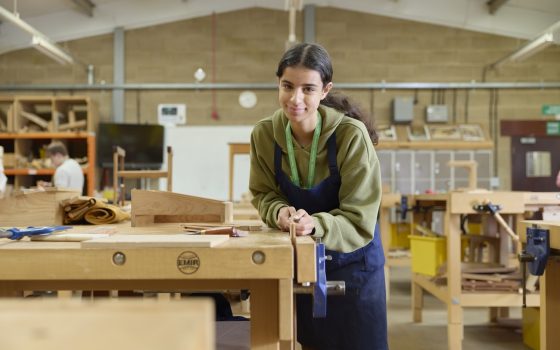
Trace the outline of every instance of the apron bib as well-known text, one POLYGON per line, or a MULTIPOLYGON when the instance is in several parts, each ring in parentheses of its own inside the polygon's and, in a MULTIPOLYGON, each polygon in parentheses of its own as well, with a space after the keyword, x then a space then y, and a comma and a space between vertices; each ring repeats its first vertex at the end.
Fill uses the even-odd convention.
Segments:
MULTIPOLYGON (((328 296, 327 301, 327 317, 316 319, 312 318, 312 295, 297 295, 297 339, 304 346, 316 349, 357 350, 388 350, 387 338, 386 303, 384 269, 385 260, 380 237, 378 225, 376 225, 373 240, 365 246, 349 253, 326 250, 326 254, 333 258, 326 261, 326 280, 345 280, 347 293, 343 296, 328 296)), ((274 163, 275 167, 275 177, 281 191, 287 197, 289 204, 297 209, 305 209, 310 215, 319 212, 328 212, 339 207, 339 192, 341 181, 336 159, 336 137, 334 132, 327 142, 327 155, 330 175, 314 187, 307 189, 294 185, 290 179, 282 170, 282 149, 275 143, 274 163)))

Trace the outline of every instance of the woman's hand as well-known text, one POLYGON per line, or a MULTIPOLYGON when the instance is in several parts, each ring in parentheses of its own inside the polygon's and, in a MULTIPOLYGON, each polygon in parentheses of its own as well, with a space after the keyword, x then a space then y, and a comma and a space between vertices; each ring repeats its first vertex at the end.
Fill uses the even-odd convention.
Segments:
POLYGON ((308 214, 305 210, 301 209, 297 210, 293 207, 284 207, 279 210, 278 215, 277 224, 279 228, 283 231, 289 231, 291 221, 296 223, 296 235, 300 236, 312 234, 315 228, 314 223, 312 216, 308 214))

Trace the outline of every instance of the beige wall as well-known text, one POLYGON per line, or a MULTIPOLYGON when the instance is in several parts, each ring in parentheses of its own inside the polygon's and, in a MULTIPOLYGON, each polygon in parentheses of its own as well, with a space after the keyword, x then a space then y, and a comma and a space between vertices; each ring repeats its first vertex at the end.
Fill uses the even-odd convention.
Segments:
MULTIPOLYGON (((316 40, 329 50, 334 64, 334 82, 396 82, 481 82, 484 66, 513 51, 523 41, 493 35, 331 8, 316 8, 316 40)), ((125 31, 125 82, 130 83, 194 83, 193 72, 201 66, 207 73, 206 82, 212 82, 212 16, 125 31)), ((251 82, 274 82, 276 64, 283 51, 288 32, 288 12, 255 8, 216 15, 216 66, 214 78, 216 82, 246 83, 251 82)), ((212 91, 128 91, 125 95, 125 121, 155 122, 157 103, 185 103, 188 107, 188 125, 222 125, 251 124, 277 109, 276 92, 256 90, 259 102, 255 108, 248 110, 241 108, 237 102, 239 91, 215 91, 215 98, 219 120, 212 120, 212 91)), ((0 84, 82 84, 86 82, 86 71, 78 66, 61 66, 32 48, 0 55, 0 84)), ((505 65, 501 72, 488 72, 486 81, 517 82, 560 81, 560 47, 552 47, 522 63, 505 65)), ((521 119, 540 118, 541 104, 560 103, 560 89, 550 90, 499 90, 498 115, 500 119, 521 119)), ((96 67, 96 81, 112 83, 113 35, 101 35, 63 43, 74 55, 96 67)), ((481 123, 485 129, 489 128, 490 92, 486 90, 472 90, 468 92, 468 117, 465 110, 466 90, 444 91, 445 101, 451 111, 456 110, 455 120, 481 123)), ((415 91, 355 91, 348 92, 367 109, 373 111, 378 124, 390 122, 390 104, 394 96, 413 96, 415 91)), ((497 151, 500 176, 503 188, 509 188, 509 139, 499 138, 497 151)), ((101 120, 111 120, 111 91, 79 92, 73 93, 89 95, 98 102, 101 120)), ((431 103, 433 91, 417 91, 415 119, 423 122, 425 106, 431 103)), ((298 38, 302 38, 302 13, 298 17, 298 38)))

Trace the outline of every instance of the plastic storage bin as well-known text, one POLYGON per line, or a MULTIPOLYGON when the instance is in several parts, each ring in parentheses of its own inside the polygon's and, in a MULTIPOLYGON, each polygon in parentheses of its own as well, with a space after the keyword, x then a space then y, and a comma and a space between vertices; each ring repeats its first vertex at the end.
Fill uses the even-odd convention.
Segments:
MULTIPOLYGON (((433 237, 417 235, 409 235, 410 243, 412 272, 433 276, 437 275, 439 267, 447 260, 446 237, 433 237)), ((462 236, 461 239, 461 261, 464 259, 465 251, 468 247, 468 237, 462 236)))
POLYGON ((438 269, 446 260, 446 237, 431 237, 415 235, 409 235, 411 251, 411 266, 412 272, 433 276, 437 275, 438 269))

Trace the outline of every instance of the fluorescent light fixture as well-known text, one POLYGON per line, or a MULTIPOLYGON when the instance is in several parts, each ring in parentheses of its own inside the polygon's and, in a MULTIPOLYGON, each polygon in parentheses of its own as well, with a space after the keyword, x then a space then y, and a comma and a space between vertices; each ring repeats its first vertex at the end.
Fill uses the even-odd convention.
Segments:
POLYGON ((546 33, 533 40, 528 43, 513 53, 509 56, 509 60, 515 62, 523 61, 524 60, 542 50, 554 43, 554 37, 553 33, 546 33))
POLYGON ((553 44, 560 44, 560 22, 558 22, 550 27, 542 34, 527 43, 512 53, 491 64, 490 67, 494 69, 499 67, 508 62, 519 62, 524 60, 553 44))
POLYGON ((46 39, 38 36, 33 36, 32 40, 32 44, 35 48, 59 63, 63 65, 75 63, 72 57, 57 46, 46 39))
POLYGON ((71 55, 67 53, 58 46, 52 42, 43 34, 23 20, 17 15, 12 13, 0 6, 0 18, 4 18, 26 32, 32 35, 32 40, 31 44, 40 51, 58 62, 62 64, 74 63, 74 60, 71 55))

